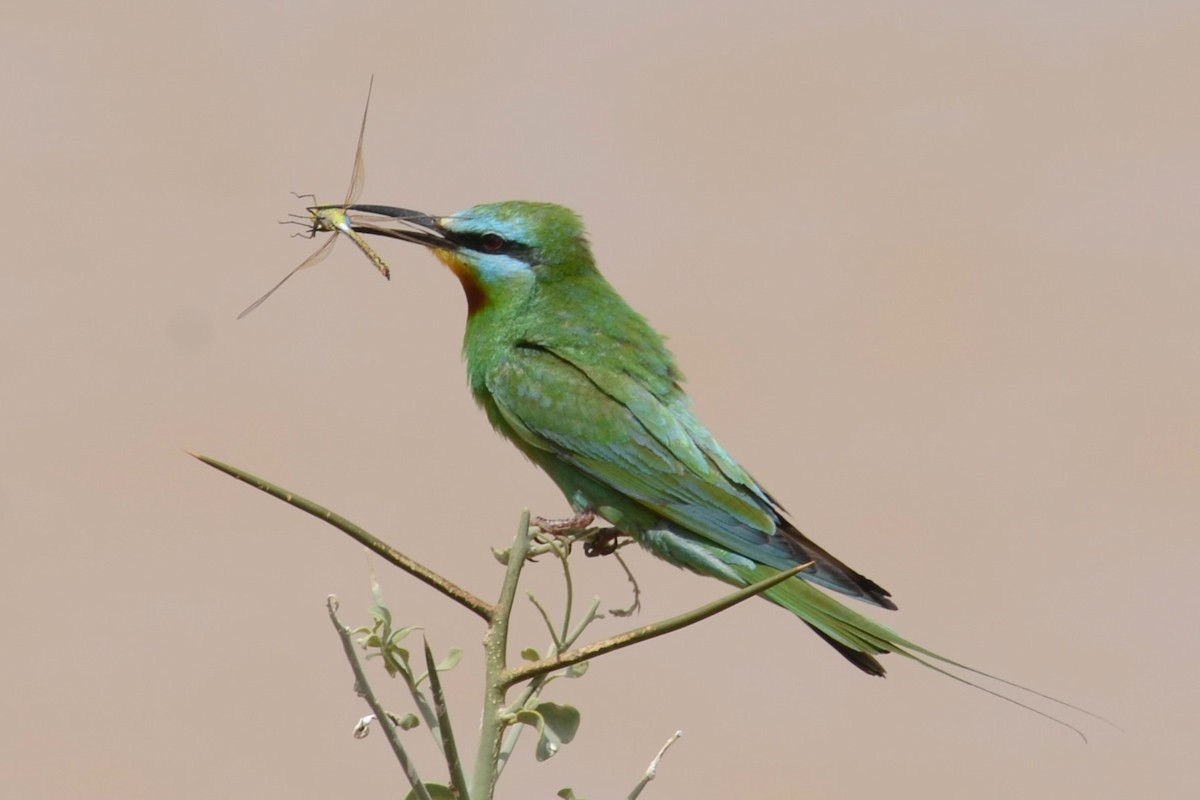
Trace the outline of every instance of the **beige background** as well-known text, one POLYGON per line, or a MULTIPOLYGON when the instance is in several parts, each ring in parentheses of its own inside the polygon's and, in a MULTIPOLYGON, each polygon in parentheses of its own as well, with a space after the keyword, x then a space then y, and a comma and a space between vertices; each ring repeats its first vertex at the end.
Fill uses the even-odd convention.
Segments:
MULTIPOLYGON (((7 204, 7 254, 0 272, 0 579, 6 603, 0 681, 0 773, 6 797, 348 797, 404 795, 381 737, 349 738, 361 707, 321 603, 333 591, 359 620, 369 599, 362 551, 328 528, 187 458, 183 446, 233 462, 330 505, 488 597, 501 578, 487 548, 507 541, 523 506, 552 515, 566 510, 554 487, 491 433, 466 392, 458 354, 464 308, 458 285, 426 252, 381 242, 395 277, 385 284, 347 242, 240 323, 233 317, 313 248, 275 223, 303 206, 288 191, 341 198, 369 76, 375 74, 364 200, 446 213, 476 202, 514 198, 557 200, 584 213, 603 270, 671 340, 704 420, 817 540, 893 591, 902 609, 887 621, 925 645, 1104 713, 1126 732, 1074 715, 1093 741, 892 658, 886 682, 859 675, 785 613, 756 602, 679 636, 598 661, 585 679, 550 692, 585 712, 579 740, 546 766, 522 749, 500 787, 502 798, 548 797, 567 784, 591 799, 624 796, 671 731, 686 731, 645 797, 1184 797, 1196 791, 1200 381, 1196 212, 1200 194, 1200 12, 1193 3, 760 4, 734 12, 721 3, 301 4, 6 4, 0 15, 0 173, 7 204)), ((475 727, 479 625, 426 589, 387 570, 384 586, 401 619, 425 624, 436 646, 469 649, 449 684, 463 737, 475 727)), ((717 596, 722 589, 636 554, 647 622, 717 596)), ((612 562, 579 561, 581 591, 626 603, 626 583, 612 562)), ((552 564, 538 564, 529 584, 550 600, 559 591, 552 564)), ((526 608, 516 643, 540 646, 542 634, 526 608)))

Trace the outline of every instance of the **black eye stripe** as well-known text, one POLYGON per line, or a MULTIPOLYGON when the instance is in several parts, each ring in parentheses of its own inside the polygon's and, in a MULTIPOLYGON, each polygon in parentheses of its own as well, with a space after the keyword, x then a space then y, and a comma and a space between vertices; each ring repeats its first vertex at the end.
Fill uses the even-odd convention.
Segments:
POLYGON ((452 237, 460 246, 482 253, 507 255, 529 263, 534 263, 533 256, 533 248, 523 243, 507 239, 495 232, 485 232, 483 233, 457 233, 452 237))
POLYGON ((478 251, 495 253, 503 251, 511 243, 495 233, 459 233, 454 236, 462 246, 478 251))

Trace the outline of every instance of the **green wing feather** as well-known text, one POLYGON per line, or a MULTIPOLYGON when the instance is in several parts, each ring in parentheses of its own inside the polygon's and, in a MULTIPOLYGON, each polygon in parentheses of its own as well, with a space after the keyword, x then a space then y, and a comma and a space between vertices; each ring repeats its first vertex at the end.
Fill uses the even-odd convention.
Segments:
POLYGON ((605 363, 585 363, 543 346, 516 346, 487 372, 485 380, 489 400, 515 438, 529 448, 553 456, 536 458, 570 497, 578 487, 567 486, 573 469, 681 528, 750 561, 782 570, 814 560, 814 569, 801 574, 804 579, 884 607, 894 608, 883 589, 854 571, 803 536, 781 516, 779 507, 723 450, 694 416, 679 388, 664 398, 647 389, 644 383, 605 363))
MULTIPOLYGON (((659 529, 633 531, 648 548, 675 564, 739 585, 748 585, 799 562, 781 534, 776 504, 716 443, 683 402, 666 403, 619 373, 592 366, 585 370, 542 346, 519 346, 487 372, 486 386, 493 419, 572 496, 581 485, 602 485, 661 517, 659 529)), ((766 598, 795 614, 851 661, 869 674, 885 674, 875 655, 895 653, 970 686, 1027 709, 1083 735, 1079 729, 1040 710, 948 671, 932 661, 979 675, 1095 717, 1084 709, 952 660, 912 642, 806 583, 831 584, 830 577, 807 572, 766 592, 766 598)), ((847 594, 862 594, 832 585, 847 594)))

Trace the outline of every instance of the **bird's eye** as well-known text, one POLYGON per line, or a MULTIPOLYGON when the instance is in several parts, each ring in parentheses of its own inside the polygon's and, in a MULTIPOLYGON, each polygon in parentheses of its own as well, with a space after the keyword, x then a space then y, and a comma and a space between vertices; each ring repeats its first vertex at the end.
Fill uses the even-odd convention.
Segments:
POLYGON ((494 232, 487 232, 480 237, 480 241, 484 249, 489 252, 497 252, 501 250, 505 244, 505 239, 500 235, 494 232))

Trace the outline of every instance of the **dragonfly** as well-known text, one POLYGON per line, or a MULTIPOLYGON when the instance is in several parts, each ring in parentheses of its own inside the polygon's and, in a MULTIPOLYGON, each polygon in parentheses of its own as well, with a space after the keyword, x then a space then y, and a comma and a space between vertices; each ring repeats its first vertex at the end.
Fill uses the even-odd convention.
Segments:
POLYGON ((309 238, 315 237, 318 232, 327 231, 332 233, 321 246, 287 274, 272 288, 242 311, 237 318, 241 319, 258 307, 296 273, 320 262, 329 254, 341 234, 350 238, 371 261, 384 277, 390 279, 390 270, 384 261, 352 226, 358 219, 352 220, 348 209, 356 202, 365 182, 365 171, 363 155, 363 144, 373 82, 372 76, 361 123, 351 180, 343 203, 334 205, 314 205, 307 208, 308 219, 311 226, 308 233, 309 238))

